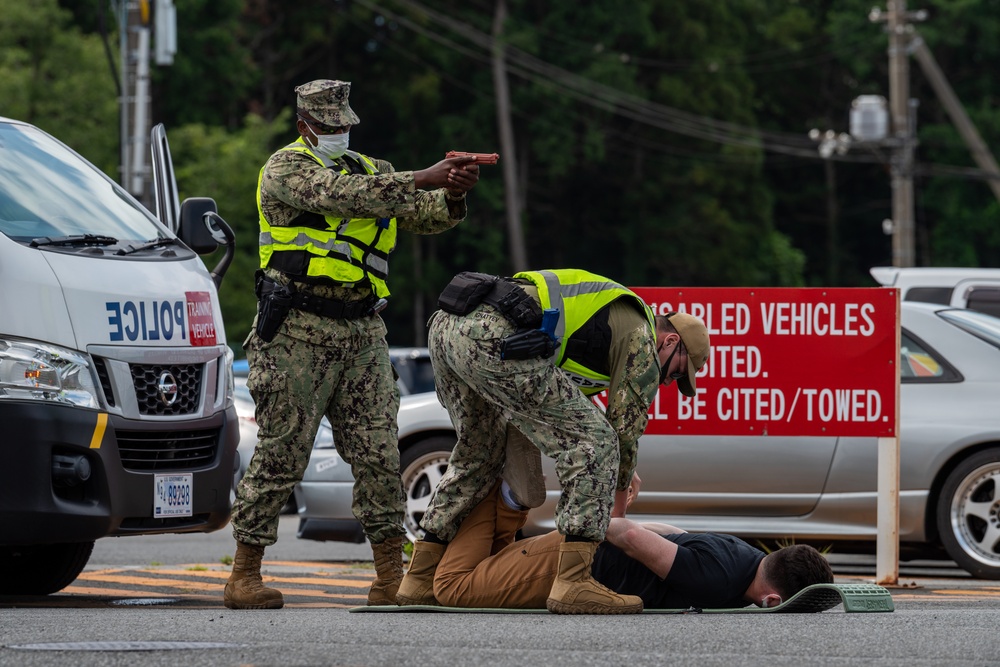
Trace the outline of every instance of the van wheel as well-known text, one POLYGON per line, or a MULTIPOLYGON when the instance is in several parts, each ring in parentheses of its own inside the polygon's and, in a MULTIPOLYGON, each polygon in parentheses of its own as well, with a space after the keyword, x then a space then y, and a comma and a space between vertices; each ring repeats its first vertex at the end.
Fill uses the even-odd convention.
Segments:
POLYGON ((90 542, 21 547, 11 546, 0 549, 0 594, 13 595, 47 595, 63 589, 75 580, 87 564, 95 543, 90 542))
POLYGON ((942 542, 951 558, 962 568, 978 578, 995 580, 1000 578, 1000 449, 994 448, 977 453, 962 461, 949 475, 943 487, 937 510, 937 523, 942 542))
POLYGON ((451 452, 457 442, 455 436, 435 436, 420 441, 406 448, 401 454, 401 475, 406 503, 404 522, 408 537, 412 542, 422 537, 425 531, 420 527, 419 523, 427 509, 431 494, 446 471, 451 452))

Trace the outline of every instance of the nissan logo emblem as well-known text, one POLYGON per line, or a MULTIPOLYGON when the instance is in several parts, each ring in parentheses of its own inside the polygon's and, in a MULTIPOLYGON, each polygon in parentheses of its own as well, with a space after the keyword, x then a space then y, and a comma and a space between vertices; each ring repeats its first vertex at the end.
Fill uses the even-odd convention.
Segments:
POLYGON ((165 371, 160 374, 157 385, 157 391, 162 402, 167 406, 171 406, 177 401, 179 392, 177 383, 173 375, 169 371, 165 371))

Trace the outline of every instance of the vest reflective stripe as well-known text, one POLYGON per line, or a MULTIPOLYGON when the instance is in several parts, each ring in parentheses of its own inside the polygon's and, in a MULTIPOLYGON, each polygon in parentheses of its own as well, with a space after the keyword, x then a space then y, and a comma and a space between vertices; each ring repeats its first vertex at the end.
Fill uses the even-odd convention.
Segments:
POLYGON ((323 250, 329 253, 341 255, 345 261, 350 261, 351 253, 350 243, 338 242, 334 238, 326 242, 319 241, 304 233, 298 232, 293 228, 272 228, 270 232, 262 232, 259 236, 259 245, 280 245, 296 247, 304 249, 311 247, 323 250), (291 230, 293 238, 282 238, 280 230, 291 230), (280 232, 275 235, 275 230, 280 232))
MULTIPOLYGON (((389 268, 388 257, 395 247, 397 227, 395 218, 387 219, 363 218, 343 219, 331 216, 323 216, 327 229, 316 229, 322 225, 317 214, 315 226, 272 226, 266 218, 261 205, 261 187, 264 169, 260 170, 257 187, 257 201, 260 227, 259 242, 260 267, 264 268, 270 265, 276 253, 289 252, 304 253, 308 259, 304 272, 298 277, 325 278, 339 284, 352 285, 368 281, 378 298, 388 296, 389 292, 386 282, 389 268)), ((324 160, 312 152, 301 138, 282 149, 306 154, 324 166, 328 166, 324 160)), ((371 159, 349 150, 348 155, 356 160, 368 174, 379 173, 371 159)), ((348 174, 349 170, 341 169, 341 173, 348 174)))
POLYGON ((556 270, 518 273, 514 277, 529 280, 537 287, 542 309, 556 308, 560 311, 555 333, 560 339, 560 347, 553 357, 553 362, 559 367, 588 395, 599 393, 610 385, 610 377, 565 356, 567 341, 597 313, 607 305, 620 298, 634 299, 637 306, 645 315, 649 324, 651 333, 655 340, 655 321, 652 312, 640 298, 622 285, 598 275, 582 270, 562 269, 556 270))

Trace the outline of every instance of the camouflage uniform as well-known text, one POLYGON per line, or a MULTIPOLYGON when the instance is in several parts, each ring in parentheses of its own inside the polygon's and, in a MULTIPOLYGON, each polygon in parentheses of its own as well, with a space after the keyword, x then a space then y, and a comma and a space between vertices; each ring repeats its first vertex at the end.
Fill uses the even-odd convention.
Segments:
POLYGON ((444 540, 452 539, 463 519, 487 496, 503 472, 507 423, 511 423, 546 455, 554 458, 562 493, 558 504, 556 521, 559 532, 601 542, 609 523, 615 489, 627 489, 635 467, 638 436, 645 430, 649 409, 658 387, 659 369, 653 334, 645 317, 630 305, 616 302, 610 306, 609 322, 614 336, 609 353, 612 371, 608 410, 605 415, 549 359, 501 360, 500 342, 517 328, 492 306, 484 304, 464 317, 437 311, 430 322, 429 344, 438 394, 456 426, 458 440, 447 471, 437 487, 420 525, 444 540))
MULTIPOLYGON (((252 546, 268 546, 276 542, 279 513, 297 483, 302 479, 322 415, 329 417, 338 451, 351 466, 355 479, 353 510, 372 544, 403 535, 404 496, 400 479, 396 419, 400 399, 385 340, 386 327, 377 315, 352 320, 332 319, 292 308, 272 342, 264 343, 253 329, 244 344, 250 367, 248 386, 255 401, 259 440, 248 470, 238 487, 232 518, 234 538, 252 546)), ((271 226, 291 226, 304 211, 324 216, 396 218, 397 229, 420 234, 438 233, 456 226, 466 215, 465 197, 452 197, 443 189, 427 191, 415 189, 413 171, 395 172, 390 162, 372 160, 380 173, 372 175, 342 174, 343 161, 338 157, 333 168, 326 168, 307 154, 280 149, 262 168, 259 209, 271 226)), ((371 295, 368 284, 352 286, 296 283, 296 289, 327 299, 355 302, 371 295)), ((286 285, 290 279, 279 271, 265 269, 267 276, 286 285)), ((349 109, 344 124, 357 124, 357 118, 349 109)), ((339 102, 346 108, 346 91, 339 102)))

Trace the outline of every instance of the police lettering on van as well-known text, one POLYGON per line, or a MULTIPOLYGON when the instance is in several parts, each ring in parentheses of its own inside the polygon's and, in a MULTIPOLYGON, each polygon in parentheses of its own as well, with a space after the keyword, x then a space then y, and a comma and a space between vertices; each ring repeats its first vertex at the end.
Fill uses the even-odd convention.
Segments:
POLYGON ((208 346, 216 344, 216 333, 210 294, 206 292, 185 292, 185 299, 172 301, 162 300, 141 300, 109 301, 105 303, 108 316, 110 342, 169 341, 179 341, 189 340, 192 346, 208 346))

